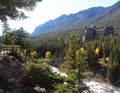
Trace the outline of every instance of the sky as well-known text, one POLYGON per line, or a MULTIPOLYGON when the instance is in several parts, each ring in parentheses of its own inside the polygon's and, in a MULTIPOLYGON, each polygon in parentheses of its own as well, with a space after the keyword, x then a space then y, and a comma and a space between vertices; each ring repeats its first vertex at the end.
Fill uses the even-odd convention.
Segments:
MULTIPOLYGON (((10 28, 15 29, 20 29, 18 28, 23 27, 27 32, 32 33, 35 29, 38 26, 45 23, 46 22, 50 20, 52 20, 62 15, 63 14, 64 14, 68 15, 72 13, 76 13, 82 10, 88 9, 88 8, 100 6, 107 7, 112 5, 118 1, 120 0, 42 0, 42 2, 37 3, 37 4, 34 10, 32 11, 25 11, 25 14, 30 17, 24 20, 15 21, 11 20, 8 21, 10 28)), ((2 28, 0 24, 0 36, 2 32, 2 28)))

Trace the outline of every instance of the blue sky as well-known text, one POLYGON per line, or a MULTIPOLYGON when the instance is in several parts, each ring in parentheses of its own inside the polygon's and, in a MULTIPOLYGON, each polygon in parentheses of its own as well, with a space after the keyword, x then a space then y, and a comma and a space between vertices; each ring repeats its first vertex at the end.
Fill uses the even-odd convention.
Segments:
MULTIPOLYGON (((112 5, 118 1, 120 0, 44 0, 41 2, 39 2, 34 10, 34 11, 29 12, 25 11, 26 15, 30 17, 24 20, 19 21, 15 21, 11 20, 9 22, 11 28, 14 29, 16 28, 17 29, 21 27, 22 27, 27 31, 30 33, 32 33, 34 30, 36 26, 43 24, 47 21, 53 19, 54 19, 62 15, 62 14, 66 14, 69 15, 70 13, 74 13, 78 12, 82 10, 89 9, 87 8, 101 6, 107 7, 112 5)), ((1 30, 1 26, 0 28, 1 30)))

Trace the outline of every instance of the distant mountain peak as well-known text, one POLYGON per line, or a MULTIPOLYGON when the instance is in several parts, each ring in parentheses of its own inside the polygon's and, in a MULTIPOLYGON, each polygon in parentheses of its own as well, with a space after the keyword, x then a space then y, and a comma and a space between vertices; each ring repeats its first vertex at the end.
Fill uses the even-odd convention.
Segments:
MULTIPOLYGON (((118 10, 120 10, 120 1, 118 2, 113 5, 109 7, 103 8, 105 7, 98 6, 100 7, 93 7, 86 10, 83 10, 73 14, 67 15, 64 14, 57 18, 53 20, 50 20, 44 24, 41 25, 36 27, 34 33, 33 31, 32 36, 41 34, 46 33, 53 32, 64 31, 68 31, 76 29, 80 29, 81 26, 83 26, 91 24, 97 24, 102 23, 103 26, 103 23, 106 24, 110 23, 111 24, 110 18, 114 19, 114 16, 118 17, 120 16, 116 16, 119 14, 118 10)), ((115 21, 118 22, 118 20, 115 21)))

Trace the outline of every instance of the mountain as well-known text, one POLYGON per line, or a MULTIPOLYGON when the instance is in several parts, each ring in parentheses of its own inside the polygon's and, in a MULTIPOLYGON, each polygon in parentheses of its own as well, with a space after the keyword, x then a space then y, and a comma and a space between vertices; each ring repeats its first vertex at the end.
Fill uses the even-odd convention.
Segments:
POLYGON ((103 25, 101 24, 106 25, 110 25, 108 24, 118 26, 119 23, 120 25, 120 20, 119 22, 120 16, 120 1, 111 6, 104 9, 102 10, 104 11, 102 11, 95 16, 95 17, 91 19, 92 20, 87 23, 91 24, 90 23, 98 24, 103 25))
POLYGON ((89 8, 91 9, 81 11, 75 14, 71 14, 67 16, 68 15, 62 15, 59 17, 53 20, 51 20, 49 21, 44 24, 37 27, 36 27, 35 31, 31 34, 34 35, 45 33, 57 31, 64 31, 68 30, 75 29, 76 26, 75 25, 77 24, 81 25, 79 24, 83 24, 88 20, 96 15, 105 8, 101 7, 95 7, 93 8, 89 8))
POLYGON ((41 34, 45 33, 54 32, 64 31, 77 30, 82 28, 80 27, 84 27, 91 24, 102 25, 100 26, 105 25, 115 25, 115 26, 119 24, 120 23, 119 18, 120 20, 120 1, 115 4, 111 6, 105 8, 103 7, 93 7, 86 10, 83 10, 77 13, 68 15, 62 15, 59 17, 53 20, 51 20, 42 25, 36 27, 34 33, 33 31, 32 36, 41 34))

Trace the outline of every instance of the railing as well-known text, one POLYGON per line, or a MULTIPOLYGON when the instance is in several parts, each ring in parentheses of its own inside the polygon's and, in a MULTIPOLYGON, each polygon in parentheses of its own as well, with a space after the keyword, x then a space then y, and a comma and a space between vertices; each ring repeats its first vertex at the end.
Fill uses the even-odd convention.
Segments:
POLYGON ((4 55, 13 50, 18 51, 20 51, 20 46, 18 45, 0 45, 0 55, 4 55))

